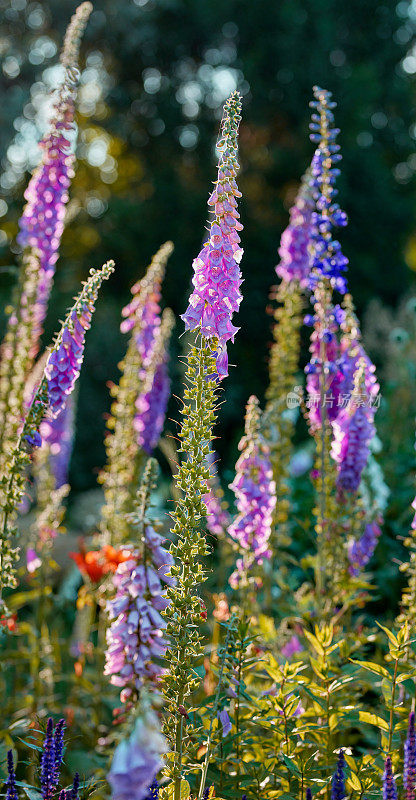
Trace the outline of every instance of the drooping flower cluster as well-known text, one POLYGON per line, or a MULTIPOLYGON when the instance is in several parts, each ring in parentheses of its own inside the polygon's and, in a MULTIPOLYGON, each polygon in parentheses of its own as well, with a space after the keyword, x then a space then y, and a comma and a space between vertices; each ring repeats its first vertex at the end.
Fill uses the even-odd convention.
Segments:
POLYGON ((370 561, 378 542, 381 532, 379 525, 376 521, 371 521, 366 524, 364 532, 361 538, 352 542, 349 547, 348 552, 348 556, 350 564, 350 573, 356 577, 360 572, 370 561))
MULTIPOLYGON (((65 75, 54 106, 49 129, 40 143, 42 158, 31 179, 25 192, 26 205, 19 223, 20 231, 17 242, 24 248, 30 248, 38 260, 38 272, 36 296, 32 301, 31 313, 35 312, 33 337, 38 338, 45 315, 64 226, 65 208, 68 201, 68 189, 74 173, 74 165, 75 157, 69 139, 74 132, 74 105, 79 74, 77 67, 78 52, 80 39, 92 9, 91 2, 84 2, 78 8, 69 25, 61 57, 61 61, 65 69, 65 75)), ((25 301, 22 305, 24 311, 25 301)))
POLYGON ((63 409, 68 396, 72 393, 76 381, 79 375, 83 359, 85 332, 90 328, 92 315, 95 309, 94 304, 102 281, 108 278, 114 269, 114 263, 110 260, 99 270, 91 270, 89 279, 85 282, 83 290, 67 318, 45 367, 45 372, 48 382, 48 390, 49 404, 51 415, 55 418, 63 409))
POLYGON ((167 748, 165 740, 161 733, 159 719, 148 698, 142 696, 140 700, 139 715, 136 720, 134 728, 130 736, 120 742, 114 753, 110 770, 107 779, 111 787, 113 800, 145 800, 157 774, 163 765, 162 757, 167 748))
POLYGON ((222 378, 228 374, 227 340, 233 340, 238 329, 232 323, 233 312, 237 312, 242 298, 240 288, 242 280, 239 265, 243 252, 240 246, 240 237, 238 232, 242 230, 237 209, 237 198, 241 196, 235 180, 239 166, 237 158, 238 143, 238 129, 241 118, 241 98, 238 92, 234 92, 225 104, 220 136, 217 146, 221 153, 218 168, 218 178, 214 189, 208 201, 215 215, 210 225, 209 238, 193 263, 194 273, 193 281, 194 289, 189 300, 189 306, 182 316, 187 330, 199 330, 204 337, 218 340, 218 350, 216 358, 218 376, 222 378))
POLYGON ((55 487, 59 488, 67 483, 69 467, 72 452, 74 435, 74 417, 75 413, 74 404, 74 397, 71 395, 67 397, 63 410, 59 413, 57 417, 46 417, 42 422, 40 428, 40 434, 42 441, 49 447, 49 461, 51 469, 55 479, 55 487))
POLYGON ((156 681, 163 671, 159 660, 164 656, 167 644, 162 634, 167 624, 160 614, 168 605, 163 584, 171 581, 166 574, 174 560, 161 544, 164 539, 148 524, 144 534, 146 557, 137 550, 132 550, 129 559, 120 564, 113 578, 116 594, 114 598, 108 601, 107 612, 111 622, 107 632, 107 644, 105 674, 110 676, 113 684, 122 688, 121 697, 123 702, 137 695, 145 680, 156 681))
POLYGON ((413 710, 409 716, 409 720, 407 736, 404 747, 404 759, 403 782, 406 800, 414 800, 416 792, 416 745, 415 722, 415 714, 413 710))
POLYGON ((238 544, 241 556, 237 561, 236 568, 230 579, 230 583, 234 588, 247 582, 249 570, 254 563, 261 564, 264 558, 270 558, 269 540, 273 513, 276 501, 269 450, 260 433, 260 412, 258 400, 252 395, 247 404, 245 422, 245 434, 239 444, 240 456, 236 465, 236 476, 230 487, 236 495, 238 514, 228 529, 230 535, 238 544))
POLYGON ((374 377, 374 367, 365 355, 358 358, 353 381, 353 391, 349 398, 345 408, 340 411, 332 424, 334 435, 331 454, 338 465, 337 486, 339 490, 346 492, 353 493, 358 490, 363 470, 367 463, 369 455, 369 445, 375 433, 374 420, 375 408, 372 402, 373 398, 378 391, 378 385, 374 377))
POLYGON ((139 446, 150 456, 158 442, 163 429, 167 405, 170 394, 170 382, 168 370, 168 363, 169 359, 168 346, 174 322, 174 317, 170 309, 165 309, 161 318, 160 325, 155 331, 153 336, 151 357, 146 356, 148 366, 143 378, 143 388, 136 400, 136 412, 134 420, 134 427, 136 431, 139 446))
POLYGON ((290 222, 281 237, 279 251, 280 261, 276 268, 277 275, 287 282, 298 281, 301 287, 307 287, 311 266, 310 249, 312 216, 314 205, 310 183, 310 173, 308 172, 304 177, 295 202, 290 211, 290 222))
POLYGON ((328 279, 332 287, 343 294, 347 290, 344 274, 349 261, 342 253, 340 243, 332 237, 333 226, 340 227, 347 225, 347 217, 334 200, 337 192, 335 183, 340 171, 334 165, 340 161, 339 146, 335 141, 340 129, 333 127, 334 117, 331 110, 337 106, 331 99, 331 93, 316 86, 314 86, 314 99, 310 105, 317 111, 312 113, 311 132, 310 139, 318 145, 312 160, 311 171, 312 175, 311 182, 315 204, 315 210, 312 216, 312 255, 309 285, 313 293, 320 277, 328 279))
POLYGON ((392 764, 390 756, 387 756, 385 763, 385 767, 383 775, 383 800, 397 800, 397 796, 398 797, 396 784, 392 769, 392 764))

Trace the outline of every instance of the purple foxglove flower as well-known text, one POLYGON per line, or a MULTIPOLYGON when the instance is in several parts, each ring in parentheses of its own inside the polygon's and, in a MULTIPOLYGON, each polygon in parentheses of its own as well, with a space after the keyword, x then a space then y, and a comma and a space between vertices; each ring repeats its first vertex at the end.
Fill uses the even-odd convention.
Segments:
POLYGON ((298 637, 294 634, 288 641, 281 649, 281 654, 285 659, 289 660, 297 653, 302 652, 303 648, 298 637))
POLYGON ((110 771, 107 778, 111 787, 113 800, 144 800, 148 792, 148 788, 152 783, 163 764, 162 756, 166 749, 166 743, 160 732, 160 726, 158 718, 155 712, 150 709, 137 719, 133 732, 129 738, 122 740, 115 750, 110 771))
POLYGON ((404 747, 404 759, 403 782, 406 800, 414 800, 416 792, 416 746, 415 723, 415 713, 412 711, 409 716, 409 720, 407 736, 404 747))
POLYGON ((163 671, 159 661, 165 654, 167 643, 163 635, 166 623, 159 613, 166 608, 168 603, 162 581, 169 584, 172 580, 165 575, 173 562, 171 555, 161 545, 163 538, 157 534, 151 526, 147 526, 145 532, 145 540, 152 565, 142 563, 139 551, 132 551, 130 559, 120 564, 113 578, 116 594, 107 604, 107 611, 110 621, 106 636, 107 640, 106 660, 104 674, 109 675, 112 684, 122 688, 121 697, 122 702, 135 695, 145 682, 157 683, 163 671))
POLYGON ((43 442, 49 446, 49 460, 57 489, 67 483, 70 458, 72 453, 74 433, 74 407, 73 394, 67 398, 62 410, 57 417, 45 418, 42 422, 40 428, 40 434, 43 442))
POLYGON ((59 248, 64 226, 65 208, 69 198, 68 190, 74 173, 75 156, 70 141, 75 135, 74 115, 79 73, 77 66, 80 40, 92 9, 91 3, 85 1, 77 9, 68 27, 61 56, 61 63, 65 70, 63 81, 56 93, 56 99, 47 132, 39 145, 42 154, 40 161, 31 178, 25 192, 26 203, 19 224, 18 242, 25 249, 29 249, 38 261, 38 272, 36 278, 36 297, 34 301, 29 299, 24 293, 21 299, 21 312, 23 319, 27 313, 28 301, 31 305, 30 311, 32 318, 32 358, 36 354, 59 253, 59 248))
POLYGON ((222 709, 221 711, 218 711, 217 716, 222 727, 222 737, 225 738, 229 734, 232 729, 232 724, 226 709, 222 709))
POLYGON ((339 465, 337 484, 338 488, 349 493, 354 493, 358 490, 363 470, 367 463, 369 452, 369 444, 375 433, 375 429, 372 420, 373 414, 369 414, 366 408, 360 406, 352 412, 347 409, 340 413, 333 423, 334 437, 332 451, 332 455, 339 465))
POLYGON ((380 528, 376 521, 367 523, 362 537, 358 540, 352 542, 348 550, 348 556, 350 564, 349 570, 352 575, 357 576, 360 572, 370 561, 378 542, 381 532, 380 528))
POLYGON ((340 130, 333 127, 334 118, 332 110, 336 105, 331 99, 331 93, 318 87, 314 87, 314 100, 310 105, 315 109, 312 115, 310 139, 318 145, 313 158, 311 168, 311 184, 316 209, 312 215, 312 228, 311 232, 312 248, 311 271, 309 281, 310 288, 313 292, 320 277, 328 279, 332 287, 342 293, 346 292, 346 281, 344 275, 349 260, 342 254, 340 244, 332 235, 333 227, 341 227, 347 225, 347 217, 334 200, 336 194, 335 183, 340 170, 335 166, 340 160, 339 147, 335 140, 340 130))
POLYGON ((28 548, 26 552, 26 564, 28 573, 31 574, 35 572, 42 564, 42 560, 41 560, 36 552, 33 548, 28 548))
POLYGON ((215 215, 210 225, 208 240, 193 263, 194 273, 193 283, 194 289, 189 300, 189 305, 182 317, 186 330, 199 330, 204 337, 218 339, 217 372, 220 379, 228 374, 228 362, 226 350, 227 340, 233 340, 238 329, 232 323, 233 312, 237 312, 242 298, 240 288, 242 280, 239 265, 243 252, 240 246, 239 233, 242 229, 237 208, 237 198, 241 196, 235 180, 239 167, 237 159, 237 145, 238 127, 240 122, 241 100, 239 93, 234 91, 225 105, 220 137, 217 146, 221 153, 218 168, 218 177, 213 191, 208 201, 215 215))
POLYGON ((331 800, 342 800, 346 797, 345 780, 345 760, 343 751, 341 750, 338 758, 337 767, 332 780, 331 800))
POLYGON ((102 281, 107 280, 114 269, 114 262, 109 261, 99 270, 90 270, 90 275, 75 303, 66 318, 45 366, 44 374, 48 385, 48 403, 50 416, 55 417, 61 413, 67 401, 67 397, 71 394, 79 374, 83 359, 85 332, 90 328, 92 315, 95 309, 95 303, 102 281))
POLYGON ((307 787, 306 792, 306 800, 312 800, 312 793, 310 787, 307 787))
POLYGON ((16 785, 16 776, 13 761, 13 753, 11 749, 7 753, 7 770, 8 776, 6 786, 6 800, 18 800, 18 795, 16 785))
POLYGON ((309 247, 310 243, 312 215, 314 204, 310 184, 310 177, 307 173, 303 180, 294 205, 290 211, 290 221, 288 226, 282 234, 279 250, 280 261, 276 268, 277 275, 287 282, 297 280, 303 288, 307 286, 311 267, 309 247))
POLYGON ((134 426, 137 433, 137 439, 140 446, 149 456, 157 445, 164 425, 167 405, 170 394, 170 381, 167 364, 167 358, 156 368, 154 374, 150 389, 139 396, 136 401, 136 407, 137 411, 134 421, 134 426))
POLYGON ((412 508, 415 512, 411 525, 411 529, 414 530, 416 530, 416 496, 411 505, 412 508))
POLYGON ((35 171, 25 192, 26 204, 19 224, 20 230, 17 241, 25 248, 29 247, 38 254, 39 262, 39 278, 37 288, 36 311, 35 323, 40 329, 46 313, 47 304, 55 270, 59 247, 64 225, 65 207, 68 200, 68 190, 73 174, 74 156, 70 149, 70 144, 67 135, 73 128, 75 87, 77 80, 77 71, 68 70, 56 105, 50 129, 40 144, 43 154, 41 162, 35 171))
POLYGON ((397 789, 395 779, 393 775, 392 769, 392 765, 390 756, 388 756, 385 761, 385 769, 383 775, 383 800, 397 800, 397 789))
POLYGON ((249 568, 255 563, 262 563, 264 558, 269 558, 271 554, 268 544, 271 531, 272 517, 276 502, 275 487, 268 448, 260 434, 259 425, 260 415, 257 397, 252 396, 247 403, 245 434, 239 444, 241 454, 237 462, 235 479, 230 487, 235 492, 238 515, 229 527, 229 534, 237 542, 243 557, 237 560, 236 570, 229 580, 234 589, 242 582, 246 581, 249 568))

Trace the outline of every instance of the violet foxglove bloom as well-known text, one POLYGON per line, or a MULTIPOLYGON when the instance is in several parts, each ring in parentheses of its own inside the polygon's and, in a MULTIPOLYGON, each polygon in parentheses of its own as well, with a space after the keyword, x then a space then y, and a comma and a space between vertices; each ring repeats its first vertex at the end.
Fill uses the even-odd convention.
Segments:
POLYGON ((148 792, 148 788, 152 783, 163 764, 162 756, 166 749, 166 743, 160 731, 160 725, 158 717, 153 709, 147 708, 143 714, 137 718, 134 729, 130 737, 121 741, 114 753, 110 771, 107 778, 111 787, 113 800, 144 800, 148 792))
POLYGON ((392 769, 392 765, 390 756, 387 756, 385 763, 385 769, 383 775, 383 800, 397 800, 397 789, 395 779, 393 775, 392 769))
POLYGON ((292 636, 287 642, 281 649, 281 654, 285 659, 290 660, 297 653, 302 652, 303 648, 299 639, 296 635, 292 635, 292 636))
POLYGON ((79 375, 84 355, 84 349, 85 333, 91 326, 92 315, 95 309, 95 303, 102 281, 107 279, 114 270, 114 262, 109 261, 99 270, 90 270, 90 277, 85 283, 83 289, 67 317, 46 364, 44 373, 48 383, 48 398, 50 414, 54 417, 61 413, 67 401, 68 396, 72 393, 76 381, 79 375))
POLYGON ((146 368, 143 371, 142 388, 135 402, 136 410, 134 425, 139 446, 149 455, 151 455, 159 440, 163 428, 170 391, 170 380, 168 370, 168 363, 169 359, 168 346, 174 322, 174 317, 170 309, 165 309, 162 316, 159 327, 155 328, 151 347, 152 351, 150 359, 146 356, 146 368))
POLYGON ((143 394, 140 394, 136 401, 136 407, 137 411, 134 421, 134 426, 137 433, 138 443, 147 454, 151 455, 154 449, 157 445, 164 425, 167 405, 170 394, 170 380, 166 361, 164 361, 157 368, 154 374, 151 386, 149 390, 143 394))
POLYGON ((26 552, 26 562, 27 570, 29 574, 33 574, 42 564, 42 560, 41 560, 36 552, 33 548, 28 548, 26 552))
MULTIPOLYGON (((357 356, 352 392, 348 400, 346 407, 341 410, 332 424, 334 435, 331 454, 338 465, 337 487, 342 491, 353 493, 357 491, 361 480, 361 476, 369 456, 369 445, 375 434, 374 420, 375 408, 373 400, 378 391, 378 385, 374 376, 374 368, 367 356, 357 356)), ((360 345, 359 353, 363 352, 360 345)))
POLYGON ((409 716, 409 720, 407 736, 404 747, 404 759, 403 782, 406 800, 414 800, 416 792, 416 745, 415 722, 415 713, 412 711, 409 716))
POLYGON ((360 572, 370 561, 378 542, 381 532, 380 528, 375 520, 366 524, 364 532, 361 538, 352 542, 348 550, 348 556, 350 564, 350 573, 356 577, 360 572))
POLYGON ((16 775, 14 767, 13 758, 13 753, 11 749, 7 753, 7 769, 8 777, 6 785, 6 800, 18 800, 18 795, 16 785, 16 775))
POLYGON ((334 117, 331 110, 337 106, 331 99, 332 93, 314 86, 314 100, 310 104, 315 110, 312 116, 310 139, 318 145, 312 161, 311 170, 312 174, 311 183, 316 210, 313 212, 311 237, 312 241, 312 256, 309 283, 310 289, 314 292, 318 279, 323 278, 328 279, 332 287, 342 293, 346 292, 346 281, 344 275, 349 260, 342 254, 340 243, 332 237, 333 228, 347 225, 347 217, 334 200, 337 192, 335 183, 340 171, 334 165, 340 161, 339 146, 335 141, 340 129, 333 127, 334 117))
POLYGON ((345 780, 345 760, 343 751, 341 750, 338 758, 337 767, 332 779, 331 800, 342 800, 346 797, 345 780))
POLYGON ((218 711, 217 715, 218 719, 221 724, 222 728, 222 737, 225 738, 229 734, 232 729, 232 724, 226 709, 222 709, 221 711, 218 711))
POLYGON ((68 477, 69 464, 72 452, 74 435, 74 409, 73 394, 66 399, 64 407, 57 417, 45 418, 42 422, 40 428, 40 435, 43 442, 49 446, 49 461, 55 480, 56 488, 60 488, 67 483, 68 477))
POLYGON ((173 564, 173 558, 162 546, 163 538, 147 525, 145 532, 146 547, 151 555, 151 563, 143 564, 139 551, 132 551, 130 559, 120 564, 113 578, 116 594, 114 598, 108 601, 107 608, 110 624, 107 630, 107 647, 104 673, 110 676, 111 683, 122 689, 121 698, 123 702, 136 695, 146 681, 157 682, 163 670, 160 661, 166 651, 167 644, 163 634, 167 624, 160 614, 168 605, 163 583, 168 583, 171 579, 167 577, 168 568, 173 564))
POLYGON ((310 175, 307 173, 303 180, 294 205, 290 211, 290 222, 282 235, 279 250, 280 261, 276 268, 277 274, 287 282, 297 280, 302 287, 307 287, 311 267, 309 247, 310 243, 312 215, 314 204, 310 184, 310 175))
MULTIPOLYGON (((74 172, 75 155, 70 140, 74 138, 75 131, 74 120, 75 101, 79 76, 77 65, 80 39, 92 9, 91 3, 87 2, 81 4, 74 15, 68 28, 60 61, 66 71, 54 105, 48 130, 40 143, 42 154, 40 164, 35 170, 25 192, 26 203, 19 224, 18 242, 24 249, 29 248, 38 260, 38 273, 36 281, 36 298, 29 300, 34 307, 30 310, 33 316, 32 329, 33 348, 37 350, 37 343, 46 313, 63 231, 66 206, 69 198, 68 191, 74 172)), ((23 297, 21 305, 22 315, 26 313, 27 298, 23 297)))
POLYGON ((186 329, 192 331, 199 330, 203 337, 218 339, 219 345, 216 359, 218 375, 220 379, 228 374, 228 362, 226 344, 229 339, 233 340, 238 329, 232 323, 233 312, 237 312, 242 298, 240 288, 242 280, 239 265, 243 252, 240 246, 239 233, 242 229, 237 208, 237 198, 241 197, 236 182, 236 177, 239 166, 237 158, 237 148, 238 129, 241 118, 241 98, 238 92, 234 92, 225 104, 220 137, 217 146, 221 153, 218 168, 218 175, 214 190, 207 203, 213 207, 214 217, 210 225, 209 236, 201 251, 193 263, 194 272, 193 283, 194 289, 189 300, 189 306, 182 317, 186 329))
POLYGON ((230 487, 235 492, 237 507, 239 512, 229 528, 229 534, 238 544, 242 557, 237 560, 236 569, 229 580, 233 588, 246 582, 250 567, 255 563, 262 563, 264 558, 270 558, 269 540, 271 531, 273 513, 276 503, 275 486, 268 448, 260 434, 260 414, 258 400, 253 395, 248 401, 246 413, 245 434, 239 444, 240 456, 236 465, 236 476, 230 487))

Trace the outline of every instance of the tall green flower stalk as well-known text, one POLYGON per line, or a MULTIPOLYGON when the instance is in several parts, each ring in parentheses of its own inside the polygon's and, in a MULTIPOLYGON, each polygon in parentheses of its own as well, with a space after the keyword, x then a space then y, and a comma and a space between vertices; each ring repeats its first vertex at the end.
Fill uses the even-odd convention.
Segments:
POLYGON ((179 498, 172 514, 174 541, 170 548, 175 564, 170 570, 177 584, 167 589, 170 604, 166 610, 168 647, 166 657, 169 667, 163 679, 163 688, 166 706, 165 731, 170 747, 166 770, 174 785, 174 800, 180 800, 182 776, 191 769, 196 756, 192 725, 188 715, 190 697, 201 681, 196 670, 203 657, 203 638, 201 628, 207 613, 197 591, 207 576, 203 561, 209 552, 204 533, 207 510, 203 498, 207 493, 210 476, 209 457, 216 414, 218 381, 227 373, 227 341, 233 338, 237 330, 231 323, 233 311, 237 311, 241 297, 239 290, 241 279, 239 264, 242 254, 238 232, 242 227, 239 221, 236 198, 240 196, 235 179, 238 170, 237 139, 241 107, 241 96, 235 91, 225 104, 220 136, 217 146, 220 153, 217 182, 209 200, 214 212, 208 239, 194 263, 194 288, 187 311, 183 316, 187 329, 196 332, 196 339, 187 356, 184 398, 178 435, 180 442, 179 452, 181 457, 175 478, 179 498))
POLYGON ((25 385, 38 350, 43 321, 45 317, 64 225, 65 209, 68 199, 68 189, 74 173, 75 154, 70 149, 67 133, 74 131, 75 103, 79 76, 78 63, 80 42, 92 8, 91 2, 84 2, 79 6, 68 27, 61 55, 61 63, 65 69, 63 80, 57 92, 49 128, 40 144, 42 155, 40 162, 31 178, 25 193, 26 203, 19 225, 20 229, 18 240, 24 249, 18 284, 9 314, 6 331, 1 350, 0 369, 0 476, 5 474, 7 462, 24 414, 24 399, 25 385))
POLYGON ((135 427, 136 403, 140 395, 148 389, 167 350, 174 321, 172 312, 166 308, 160 320, 161 285, 164 277, 167 261, 173 250, 172 242, 166 242, 155 254, 144 278, 133 287, 133 299, 123 312, 126 318, 121 329, 131 331, 125 357, 119 365, 121 374, 118 385, 114 385, 111 390, 113 401, 107 426, 109 431, 106 438, 107 463, 100 479, 104 488, 105 502, 102 510, 101 539, 103 544, 119 545, 129 539, 130 525, 125 515, 132 510, 146 456, 139 443, 135 427))
POLYGON ((287 526, 290 506, 289 467, 293 443, 293 438, 296 421, 293 408, 288 408, 288 397, 297 386, 297 374, 299 367, 300 345, 300 335, 302 323, 303 292, 298 281, 283 281, 280 284, 274 297, 278 305, 274 312, 273 340, 269 364, 269 384, 266 394, 267 403, 263 417, 263 426, 265 438, 269 446, 275 484, 277 501, 274 513, 271 543, 274 558, 286 546, 290 543, 287 526))
POLYGON ((9 587, 13 588, 16 584, 14 566, 20 550, 12 545, 18 531, 15 524, 18 508, 23 497, 26 478, 26 469, 31 460, 30 451, 42 443, 39 431, 41 423, 47 412, 57 415, 62 409, 68 395, 72 390, 82 362, 85 330, 89 328, 91 318, 102 282, 108 279, 114 270, 114 262, 109 261, 99 270, 91 269, 89 279, 84 283, 83 288, 66 317, 52 347, 39 383, 22 424, 22 428, 11 451, 7 469, 0 482, 0 598, 4 588, 9 587))

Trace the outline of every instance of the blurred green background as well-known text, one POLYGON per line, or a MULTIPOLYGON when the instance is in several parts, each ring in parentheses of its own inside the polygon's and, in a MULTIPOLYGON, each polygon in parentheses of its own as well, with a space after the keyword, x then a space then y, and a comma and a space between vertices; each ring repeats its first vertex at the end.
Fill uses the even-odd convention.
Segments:
MULTIPOLYGON (((228 469, 234 462, 245 401, 253 391, 262 398, 266 384, 270 317, 266 312, 270 287, 274 283, 277 249, 300 178, 314 152, 308 138, 309 106, 312 85, 318 83, 333 91, 338 104, 336 116, 343 156, 339 201, 349 215, 350 224, 342 234, 343 249, 350 260, 350 285, 360 314, 375 297, 393 308, 410 288, 416 264, 415 208, 416 130, 414 95, 416 5, 407 2, 290 0, 96 0, 82 48, 77 174, 71 191, 73 220, 65 231, 45 335, 47 342, 89 267, 114 257, 118 270, 104 290, 88 340, 81 382, 76 446, 71 469, 71 483, 75 491, 93 487, 103 459, 104 416, 109 406, 107 381, 117 379, 117 366, 126 346, 118 329, 121 306, 127 301, 131 284, 141 277, 154 251, 169 237, 175 244, 164 287, 164 300, 178 315, 185 310, 193 257, 198 253, 207 216, 206 202, 215 171, 215 141, 223 101, 232 89, 239 88, 244 98, 239 182, 242 193, 244 300, 236 323, 241 326, 230 360, 237 365, 226 384, 217 445, 228 469)), ((56 64, 64 30, 77 5, 67 0, 0 0, 1 105, 0 110, 0 290, 3 307, 10 297, 16 275, 14 264, 18 250, 14 244, 24 185, 37 159, 36 142, 43 130, 46 93, 56 80, 56 64)), ((172 357, 174 392, 180 393, 178 360, 172 357)), ((180 352, 182 325, 179 319, 173 351, 180 352)), ((170 416, 177 417, 177 402, 171 401, 170 416)))

